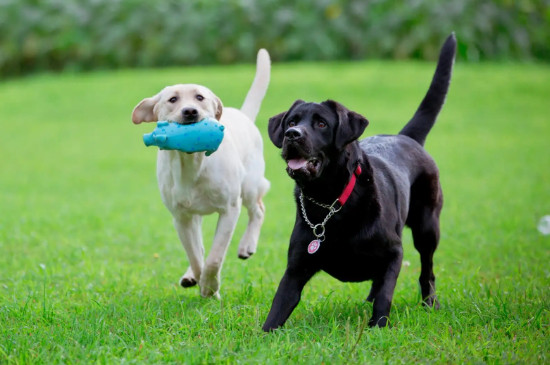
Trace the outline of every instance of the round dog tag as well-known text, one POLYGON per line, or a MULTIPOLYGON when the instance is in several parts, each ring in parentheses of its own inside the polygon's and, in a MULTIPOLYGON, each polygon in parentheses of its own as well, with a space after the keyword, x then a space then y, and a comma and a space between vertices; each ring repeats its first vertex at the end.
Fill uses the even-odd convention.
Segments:
POLYGON ((311 241, 309 245, 308 246, 308 253, 310 254, 314 254, 320 247, 320 241, 316 239, 316 240, 311 241))

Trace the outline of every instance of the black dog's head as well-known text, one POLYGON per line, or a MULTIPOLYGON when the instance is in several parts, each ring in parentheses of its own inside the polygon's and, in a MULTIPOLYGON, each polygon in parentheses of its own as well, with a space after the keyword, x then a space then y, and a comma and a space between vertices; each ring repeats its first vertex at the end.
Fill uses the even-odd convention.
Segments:
POLYGON ((336 160, 337 156, 341 155, 346 146, 359 138, 368 124, 368 120, 359 114, 349 110, 337 102, 330 100, 320 103, 307 103, 301 100, 296 100, 289 110, 270 118, 268 129, 270 139, 278 148, 282 148, 282 156, 287 163, 287 171, 290 177, 301 185, 319 178, 330 163, 336 160))

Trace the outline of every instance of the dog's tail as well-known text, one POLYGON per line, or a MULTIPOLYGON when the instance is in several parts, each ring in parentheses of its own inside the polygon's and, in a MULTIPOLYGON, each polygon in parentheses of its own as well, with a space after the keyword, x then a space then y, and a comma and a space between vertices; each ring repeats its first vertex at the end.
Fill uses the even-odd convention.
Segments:
POLYGON ((268 52, 264 49, 260 49, 257 55, 256 70, 256 74, 250 89, 245 99, 240 110, 254 122, 258 113, 263 99, 266 93, 270 79, 270 72, 271 64, 268 52))
POLYGON ((447 39, 441 49, 437 66, 430 86, 425 96, 413 117, 398 134, 407 136, 415 140, 422 145, 424 145, 426 137, 433 126, 444 103, 449 86, 456 52, 456 40, 454 31, 447 39))

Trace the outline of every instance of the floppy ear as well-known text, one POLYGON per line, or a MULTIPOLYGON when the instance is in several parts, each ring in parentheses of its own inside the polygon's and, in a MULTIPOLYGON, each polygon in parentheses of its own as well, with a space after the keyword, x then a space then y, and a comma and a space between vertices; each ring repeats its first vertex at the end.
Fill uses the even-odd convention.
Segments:
POLYGON ((215 97, 216 109, 215 115, 215 119, 219 121, 222 115, 223 111, 223 105, 221 99, 217 97, 215 97))
POLYGON ((132 120, 134 124, 139 124, 143 122, 149 122, 156 121, 157 119, 154 109, 155 106, 160 99, 160 93, 152 97, 143 99, 134 109, 132 115, 132 120))
POLYGON ((292 109, 301 104, 306 103, 302 100, 296 100, 293 104, 288 111, 278 114, 274 116, 269 119, 268 128, 268 133, 271 140, 276 147, 281 148, 283 141, 284 137, 283 122, 286 116, 292 109))
POLYGON ((281 148, 284 136, 284 132, 282 127, 282 123, 285 116, 287 112, 283 112, 274 116, 269 119, 268 128, 268 133, 271 141, 277 148, 281 148))
POLYGON ((338 114, 339 124, 336 131, 335 140, 335 145, 340 151, 345 146, 351 142, 358 139, 362 134, 369 123, 368 120, 361 115, 348 109, 341 104, 332 100, 327 100, 321 104, 323 104, 333 109, 338 114))

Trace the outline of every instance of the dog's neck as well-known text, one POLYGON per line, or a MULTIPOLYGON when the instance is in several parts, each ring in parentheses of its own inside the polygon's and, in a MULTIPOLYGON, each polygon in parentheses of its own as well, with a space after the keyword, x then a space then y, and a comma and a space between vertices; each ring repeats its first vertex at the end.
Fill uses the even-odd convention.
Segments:
MULTIPOLYGON (((345 149, 331 159, 329 163, 324 169, 322 174, 318 179, 301 184, 297 184, 298 188, 307 196, 319 202, 326 204, 330 204, 341 195, 356 170, 357 166, 365 161, 365 157, 360 149, 357 140, 347 145, 345 149)), ((370 173, 370 167, 367 172, 370 173)))
POLYGON ((179 151, 173 150, 167 150, 163 152, 170 154, 170 167, 175 180, 178 181, 188 180, 195 181, 198 177, 200 173, 202 164, 205 157, 205 153, 201 152, 197 153, 187 153, 179 151))

